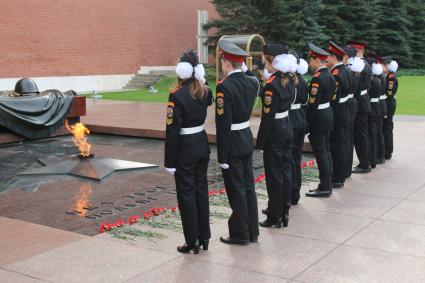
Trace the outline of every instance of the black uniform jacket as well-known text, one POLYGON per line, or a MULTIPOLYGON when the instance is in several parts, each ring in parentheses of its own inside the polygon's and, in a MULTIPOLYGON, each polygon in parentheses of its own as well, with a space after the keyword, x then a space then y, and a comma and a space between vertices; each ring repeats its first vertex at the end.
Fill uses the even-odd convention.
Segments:
POLYGON ((336 83, 335 90, 331 98, 331 104, 333 112, 334 125, 347 125, 350 123, 351 115, 349 106, 348 101, 348 97, 351 86, 349 80, 350 72, 343 63, 335 66, 330 70, 335 79, 336 83))
POLYGON ((288 110, 288 115, 292 103, 294 99, 296 86, 288 74, 283 74, 278 71, 273 74, 266 83, 260 95, 262 102, 262 116, 256 143, 256 148, 262 149, 270 142, 281 142, 293 137, 292 128, 289 117, 279 119, 275 119, 276 113, 282 113, 288 110), (282 76, 286 76, 287 80, 285 87, 281 85, 282 76))
POLYGON ((357 91, 356 90, 355 96, 357 100, 358 109, 358 113, 361 114, 365 114, 370 112, 370 99, 368 94, 361 95, 362 92, 367 91, 369 90, 372 75, 371 66, 365 60, 365 66, 363 70, 360 74, 357 91))
MULTIPOLYGON (((381 96, 386 96, 385 89, 386 91, 386 78, 383 73, 379 77, 379 78, 381 82, 381 96)), ((386 99, 380 99, 381 108, 381 112, 382 116, 385 116, 387 113, 387 108, 386 99)))
POLYGON ((298 83, 296 87, 297 90, 295 99, 294 104, 301 104, 301 108, 295 109, 290 110, 289 115, 293 128, 305 129, 307 126, 306 111, 308 98, 308 94, 309 86, 304 78, 300 73, 296 73, 298 79, 298 83))
POLYGON ((353 97, 348 100, 348 104, 350 112, 350 113, 352 116, 356 114, 358 109, 357 102, 358 101, 354 98, 354 94, 356 93, 358 86, 358 82, 359 78, 357 77, 355 73, 350 70, 349 70, 348 74, 349 84, 350 84, 349 91, 349 95, 353 94, 353 97))
POLYGON ((330 103, 331 95, 335 92, 336 83, 334 78, 330 73, 328 68, 319 68, 313 76, 310 83, 309 92, 309 96, 307 112, 308 130, 311 133, 326 133, 330 131, 333 127, 333 116, 332 109, 328 107, 324 109, 318 109, 320 104, 330 103))
POLYGON ((394 115, 396 107, 396 102, 395 97, 397 92, 398 86, 398 80, 394 73, 390 72, 387 76, 386 89, 387 100, 386 98, 387 106, 387 111, 389 115, 394 115))
POLYGON ((167 108, 165 150, 165 159, 164 166, 168 168, 174 168, 177 162, 186 162, 195 161, 209 155, 210 151, 206 132, 202 131, 198 133, 186 135, 180 135, 181 128, 187 128, 196 127, 204 124, 207 114, 207 107, 212 104, 212 92, 208 87, 208 93, 203 98, 199 100, 192 97, 189 91, 189 87, 194 79, 189 79, 181 85, 174 89, 170 94, 167 108))
POLYGON ((371 116, 381 116, 382 113, 381 106, 379 99, 382 93, 382 88, 381 81, 378 76, 374 75, 372 76, 371 85, 369 90, 369 94, 371 101, 371 112, 368 114, 371 116), (378 102, 373 102, 376 101, 378 102))
POLYGON ((232 73, 217 84, 216 93, 216 130, 218 161, 220 163, 227 163, 230 156, 242 155, 252 153, 254 148, 252 132, 249 127, 241 130, 231 131, 231 125, 242 123, 249 121, 255 101, 257 95, 260 87, 260 84, 256 78, 241 72, 232 73))

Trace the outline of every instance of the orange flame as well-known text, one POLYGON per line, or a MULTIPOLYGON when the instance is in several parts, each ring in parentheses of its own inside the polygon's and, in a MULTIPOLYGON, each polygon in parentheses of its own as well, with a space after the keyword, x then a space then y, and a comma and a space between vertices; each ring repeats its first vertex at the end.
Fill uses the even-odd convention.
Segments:
POLYGON ((81 216, 85 216, 89 210, 85 209, 89 206, 89 197, 92 192, 92 190, 90 184, 86 183, 81 183, 79 192, 75 195, 74 201, 73 210, 80 213, 79 215, 81 216))
POLYGON ((65 120, 65 125, 68 131, 72 134, 73 134, 73 141, 74 143, 79 149, 81 156, 86 157, 90 155, 91 144, 89 144, 87 140, 87 136, 90 132, 83 124, 79 122, 73 125, 69 125, 68 120, 65 120))

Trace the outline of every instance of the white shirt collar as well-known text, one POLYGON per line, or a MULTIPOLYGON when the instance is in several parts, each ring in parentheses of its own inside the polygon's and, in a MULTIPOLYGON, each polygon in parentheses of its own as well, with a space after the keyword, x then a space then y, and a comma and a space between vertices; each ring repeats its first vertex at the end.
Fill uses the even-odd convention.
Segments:
POLYGON ((341 65, 345 64, 342 62, 340 62, 336 64, 332 67, 331 71, 332 70, 338 66, 341 65))
POLYGON ((327 68, 326 66, 322 66, 320 67, 315 71, 317 72, 322 69, 327 68))
POLYGON ((240 69, 234 69, 234 70, 228 73, 227 76, 229 76, 234 73, 242 72, 242 70, 240 69))

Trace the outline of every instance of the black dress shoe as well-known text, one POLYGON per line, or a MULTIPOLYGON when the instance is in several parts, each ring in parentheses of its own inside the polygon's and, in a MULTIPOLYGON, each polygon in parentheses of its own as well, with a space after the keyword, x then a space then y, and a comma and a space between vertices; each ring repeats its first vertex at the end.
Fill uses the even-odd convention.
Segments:
POLYGON ((179 246, 177 247, 177 251, 181 253, 190 253, 188 252, 193 251, 194 254, 199 254, 200 248, 200 244, 198 240, 196 240, 195 243, 191 244, 189 244, 185 243, 183 246, 179 246))
POLYGON ((208 250, 209 242, 209 240, 200 240, 200 245, 202 246, 203 250, 208 250))
POLYGON ((371 164, 371 169, 375 169, 376 168, 376 164, 372 165, 371 164))
POLYGON ((244 245, 248 245, 249 241, 248 240, 244 240, 230 237, 231 236, 226 237, 222 237, 224 236, 220 237, 220 241, 227 244, 244 245))
POLYGON ((376 164, 380 165, 385 163, 385 159, 378 159, 376 162, 376 164))
POLYGON ((291 201, 291 205, 298 205, 299 199, 297 200, 293 200, 291 201))
POLYGON ((262 213, 266 215, 268 214, 269 210, 268 206, 267 208, 262 210, 262 213))
POLYGON ((253 243, 257 243, 258 241, 258 236, 253 236, 255 237, 250 237, 250 242, 253 243))
POLYGON ((315 190, 313 191, 311 191, 307 193, 306 194, 307 197, 330 197, 332 193, 332 191, 315 190))
POLYGON ((372 169, 368 168, 355 167, 352 171, 352 173, 358 173, 363 174, 371 172, 371 170, 372 169))
POLYGON ((391 153, 390 155, 385 155, 385 158, 386 160, 390 160, 392 157, 391 153))
POLYGON ((342 188, 344 187, 344 183, 342 182, 333 182, 332 184, 332 188, 333 188, 337 189, 342 188))
POLYGON ((282 221, 282 226, 284 227, 288 227, 289 221, 289 211, 285 211, 283 214, 282 221))
POLYGON ((265 220, 261 222, 259 222, 259 225, 263 227, 270 228, 272 227, 277 228, 281 228, 282 226, 282 219, 278 219, 277 221, 272 221, 268 219, 265 220))

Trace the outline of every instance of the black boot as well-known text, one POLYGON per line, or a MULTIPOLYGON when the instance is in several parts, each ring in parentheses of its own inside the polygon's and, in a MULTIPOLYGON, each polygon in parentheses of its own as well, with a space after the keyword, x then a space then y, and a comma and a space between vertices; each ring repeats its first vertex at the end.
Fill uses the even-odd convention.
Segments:
POLYGON ((179 246, 177 247, 177 251, 181 253, 190 253, 188 252, 193 251, 194 254, 198 254, 200 250, 200 244, 198 240, 197 239, 194 243, 190 244, 185 243, 183 246, 179 246))
POLYGON ((268 206, 267 208, 262 210, 262 213, 266 215, 268 214, 269 210, 268 206))

